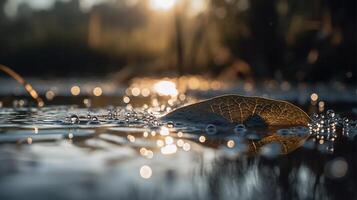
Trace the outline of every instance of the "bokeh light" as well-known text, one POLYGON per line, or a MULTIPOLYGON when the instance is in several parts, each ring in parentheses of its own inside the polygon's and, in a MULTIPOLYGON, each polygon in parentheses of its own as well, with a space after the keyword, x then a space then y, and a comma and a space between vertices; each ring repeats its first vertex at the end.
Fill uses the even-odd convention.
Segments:
POLYGON ((93 90, 93 95, 96 96, 101 96, 102 95, 102 91, 101 87, 95 87, 93 90))
POLYGON ((149 179, 152 175, 152 170, 150 166, 146 165, 145 165, 141 167, 140 170, 140 176, 145 179, 149 179))
POLYGON ((80 90, 81 91, 79 86, 72 86, 71 89, 71 94, 74 96, 78 96, 80 94, 80 90))
POLYGON ((150 7, 154 10, 161 10, 166 11, 170 9, 175 5, 178 0, 150 0, 150 7))
POLYGON ((176 96, 178 95, 178 91, 174 82, 163 80, 164 81, 160 81, 154 84, 153 89, 160 95, 164 95, 168 96, 168 95, 172 96, 176 96))

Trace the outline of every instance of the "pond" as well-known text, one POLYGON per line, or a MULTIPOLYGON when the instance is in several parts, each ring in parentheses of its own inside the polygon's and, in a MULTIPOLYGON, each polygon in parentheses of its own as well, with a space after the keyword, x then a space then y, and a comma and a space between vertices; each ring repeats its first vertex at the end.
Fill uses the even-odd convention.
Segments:
MULTIPOLYGON (((108 96, 103 86, 103 95, 97 98, 83 92, 79 95, 60 93, 68 86, 57 83, 56 96, 42 108, 36 108, 26 96, 6 96, 6 88, 0 88, 2 92, 0 116, 0 199, 352 199, 356 198, 357 176, 357 138, 355 89, 347 90, 348 95, 338 95, 345 92, 330 93, 326 90, 320 88, 316 94, 317 89, 306 86, 303 93, 298 93, 301 89, 293 87, 283 93, 280 89, 262 88, 252 90, 239 86, 216 90, 187 90, 185 95, 176 93, 167 82, 156 86, 157 92, 146 95, 139 83, 117 90, 108 96), (272 130, 259 131, 250 129, 240 124, 221 135, 219 126, 209 124, 202 128, 193 123, 177 126, 176 122, 164 121, 160 118, 169 112, 184 105, 227 93, 243 93, 250 96, 265 96, 286 99, 297 104, 311 116, 312 122, 307 127, 276 127, 272 130), (265 142, 261 142, 272 135, 278 137, 265 142), (285 138, 286 146, 278 144, 285 138), (318 101, 312 93, 319 97, 325 101, 318 101)), ((44 91, 51 87, 49 83, 46 88, 36 87, 44 91)))

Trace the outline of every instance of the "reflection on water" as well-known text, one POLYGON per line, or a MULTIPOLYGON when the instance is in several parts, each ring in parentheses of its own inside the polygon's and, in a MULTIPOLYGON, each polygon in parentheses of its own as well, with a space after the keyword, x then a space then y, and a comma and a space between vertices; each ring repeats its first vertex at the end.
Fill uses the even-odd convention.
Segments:
POLYGON ((260 132, 246 129, 243 125, 237 125, 230 133, 222 135, 211 125, 204 130, 187 127, 178 131, 172 122, 162 123, 159 118, 167 109, 121 107, 104 109, 84 109, 67 106, 55 106, 40 108, 1 108, 0 113, 0 192, 1 199, 46 199, 50 196, 54 199, 168 199, 334 199, 338 198, 349 199, 356 197, 356 149, 356 122, 346 119, 337 119, 329 110, 325 116, 319 115, 313 116, 313 121, 309 127, 278 128, 260 132), (326 151, 328 142, 333 142, 333 151, 326 151), (337 134, 341 128, 343 134, 337 134))

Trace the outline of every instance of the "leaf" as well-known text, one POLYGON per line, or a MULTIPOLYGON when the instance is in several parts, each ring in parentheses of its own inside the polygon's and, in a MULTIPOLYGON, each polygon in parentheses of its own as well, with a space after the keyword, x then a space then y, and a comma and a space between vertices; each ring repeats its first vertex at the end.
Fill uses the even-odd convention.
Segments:
MULTIPOLYGON (((278 134, 277 131, 284 127, 292 127, 305 126, 310 122, 310 118, 306 113, 296 106, 286 101, 275 100, 258 97, 247 97, 236 95, 227 95, 214 98, 204 101, 179 108, 162 117, 162 120, 175 122, 175 124, 180 123, 185 126, 204 127, 208 124, 212 124, 217 125, 217 130, 221 133, 232 133, 235 124, 241 123, 248 127, 248 130, 253 129, 249 132, 259 135, 260 139, 254 140, 245 138, 245 144, 247 148, 244 153, 251 154, 258 153, 267 149, 271 145, 280 146, 281 150, 276 153, 285 154, 292 152, 304 143, 308 136, 307 132, 303 134, 293 131, 286 135, 278 134), (265 127, 264 131, 260 128, 265 127)), ((220 135, 207 137, 207 141, 203 145, 210 146, 216 148, 227 143, 227 140, 220 135)))
POLYGON ((237 95, 224 95, 226 96, 221 96, 197 103, 179 108, 161 118, 165 121, 182 122, 219 125, 223 126, 233 124, 242 123, 249 127, 287 126, 299 126, 301 125, 306 126, 310 120, 309 116, 302 110, 296 106, 286 101, 275 100, 259 97, 248 97, 237 95))

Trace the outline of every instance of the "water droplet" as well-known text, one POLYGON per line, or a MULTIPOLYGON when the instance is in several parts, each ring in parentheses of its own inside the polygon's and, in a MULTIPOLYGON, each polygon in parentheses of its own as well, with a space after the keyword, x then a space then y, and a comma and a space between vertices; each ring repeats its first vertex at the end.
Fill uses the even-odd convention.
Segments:
POLYGON ((72 124, 78 124, 80 122, 79 118, 76 114, 72 114, 74 115, 71 115, 69 119, 72 124))
POLYGON ((349 127, 350 123, 349 125, 349 119, 346 117, 344 117, 343 119, 343 123, 342 121, 344 127, 349 127))
POLYGON ((319 115, 317 113, 313 113, 313 115, 311 117, 312 121, 317 121, 319 119, 319 115))
POLYGON ((331 143, 331 145, 328 145, 327 148, 327 153, 333 153, 334 151, 334 147, 331 143))
POLYGON ((113 113, 112 109, 108 109, 108 113, 107 114, 106 119, 110 120, 114 119, 113 114, 113 113))
POLYGON ((167 127, 169 128, 173 128, 174 127, 174 123, 172 121, 168 121, 170 122, 167 122, 167 127))
POLYGON ((93 115, 91 119, 88 123, 88 124, 97 125, 95 124, 100 124, 99 119, 98 121, 98 117, 94 116, 93 115))
POLYGON ((234 132, 240 136, 246 135, 245 134, 247 131, 247 129, 246 129, 244 124, 237 124, 234 129, 234 132))
POLYGON ((87 119, 90 120, 92 116, 91 115, 89 111, 87 114, 87 119))
POLYGON ((209 135, 215 135, 217 133, 217 129, 215 125, 211 124, 208 124, 205 129, 206 133, 209 135))
POLYGON ((330 109, 331 110, 327 110, 326 113, 327 114, 329 118, 334 118, 335 116, 335 112, 334 111, 330 109))

